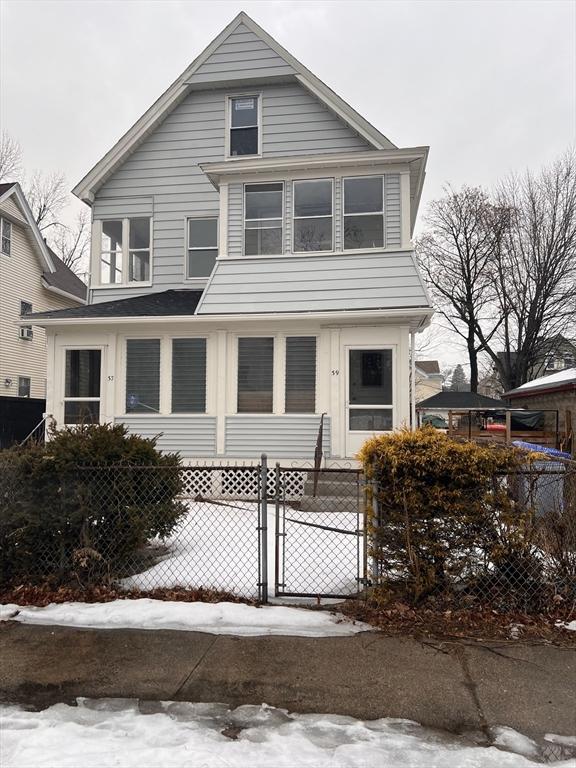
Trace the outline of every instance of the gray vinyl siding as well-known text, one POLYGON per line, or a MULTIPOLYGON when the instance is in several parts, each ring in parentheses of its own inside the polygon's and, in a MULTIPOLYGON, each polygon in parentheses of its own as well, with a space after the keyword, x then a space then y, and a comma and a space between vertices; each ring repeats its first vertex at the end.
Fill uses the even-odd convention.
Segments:
POLYGON ((281 258, 220 260, 197 309, 197 314, 208 314, 339 310, 419 307, 428 306, 427 298, 411 252, 371 252, 326 256, 286 256, 281 258))
MULTIPOLYGON (((100 188, 93 209, 95 218, 153 215, 152 287, 94 287, 91 299, 96 302, 125 298, 143 293, 184 287, 191 284, 185 281, 185 219, 192 215, 219 215, 219 194, 199 168, 199 164, 224 160, 225 153, 225 114, 226 96, 235 93, 234 89, 192 91, 141 144, 114 174, 100 188)), ((262 94, 262 147, 264 156, 322 153, 340 151, 366 151, 371 146, 298 83, 261 86, 252 90, 262 94)), ((235 229, 235 240, 231 240, 231 252, 241 253, 241 241, 235 229)), ((242 217, 241 193, 236 209, 242 217)))
POLYGON ((385 197, 384 201, 386 244, 387 248, 400 247, 401 243, 401 207, 400 174, 385 174, 385 197))
MULTIPOLYGON (((270 459, 289 458, 313 458, 320 422, 320 415, 292 415, 288 416, 237 415, 225 417, 225 456, 237 458, 255 458, 265 452, 270 459)), ((325 457, 330 457, 331 436, 330 431, 330 417, 324 417, 323 450, 325 457)))
POLYGON ((131 433, 138 434, 148 438, 160 435, 157 446, 162 450, 168 452, 179 452, 184 458, 191 457, 213 457, 216 453, 216 417, 211 416, 178 414, 170 416, 138 415, 129 415, 116 418, 116 423, 122 423, 126 425, 131 433))
POLYGON ((228 255, 233 256, 242 256, 243 250, 243 237, 244 233, 243 214, 243 185, 240 183, 229 184, 228 193, 228 255))

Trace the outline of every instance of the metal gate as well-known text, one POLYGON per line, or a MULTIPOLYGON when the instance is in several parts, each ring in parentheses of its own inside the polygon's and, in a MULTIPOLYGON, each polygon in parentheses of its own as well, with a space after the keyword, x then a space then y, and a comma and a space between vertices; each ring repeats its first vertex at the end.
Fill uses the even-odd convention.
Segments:
POLYGON ((366 584, 367 563, 366 540, 364 476, 360 469, 335 469, 313 470, 281 467, 277 465, 275 475, 276 528, 275 543, 275 596, 285 596, 349 598, 357 596, 366 584))

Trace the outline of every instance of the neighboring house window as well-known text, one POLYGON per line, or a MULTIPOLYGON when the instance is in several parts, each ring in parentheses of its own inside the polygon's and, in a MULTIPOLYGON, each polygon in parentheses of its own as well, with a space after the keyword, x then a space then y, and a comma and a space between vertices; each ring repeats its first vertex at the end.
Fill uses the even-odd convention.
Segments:
POLYGON ((349 353, 349 395, 350 399, 349 410, 349 430, 354 431, 387 431, 392 429, 393 423, 393 388, 392 351, 388 349, 351 349, 349 353))
POLYGON ((238 339, 238 374, 237 409, 238 413, 273 413, 273 378, 274 356, 274 337, 247 337, 238 339))
POLYGON ((259 101, 258 96, 242 96, 230 98, 229 103, 230 123, 229 146, 229 153, 230 157, 259 155, 259 101))
POLYGON ((188 223, 188 245, 187 278, 197 278, 208 277, 213 270, 218 252, 218 217, 208 217, 206 218, 189 218, 188 223))
POLYGON ((18 377, 18 397, 28 398, 30 397, 31 389, 31 379, 28 377, 18 377))
POLYGON ((245 185, 245 201, 244 206, 245 220, 244 255, 276 255, 282 253, 283 222, 283 183, 278 183, 245 185))
POLYGON ((206 409, 206 338, 182 338, 172 340, 172 413, 204 413, 206 409))
POLYGON ((158 413, 160 408, 160 339, 129 339, 127 343, 126 386, 126 413, 158 413))
POLYGON ((285 413, 315 413, 316 397, 316 337, 286 337, 286 368, 285 391, 285 413))
POLYGON ((65 359, 64 423, 68 425, 87 423, 98 423, 100 416, 101 370, 101 351, 92 349, 67 349, 65 359))
MULTIPOLYGON (((27 325, 25 326, 21 326, 20 331, 20 338, 28 340, 32 340, 33 336, 33 329, 31 325, 27 325)), ((31 303, 24 301, 20 301, 20 312, 21 316, 27 315, 32 313, 33 308, 31 303)))
POLYGON ((344 249, 358 249, 383 247, 384 243, 383 180, 383 176, 368 177, 344 178, 344 249))
POLYGON ((146 282, 150 280, 150 217, 139 217, 127 219, 105 220, 101 222, 102 231, 101 235, 100 278, 101 284, 114 284, 146 282), (129 265, 126 273, 125 263, 129 265))
POLYGON ((1 251, 6 255, 10 256, 11 252, 12 230, 12 226, 11 222, 4 218, 0 218, 1 244, 1 251))
POLYGON ((295 181, 293 189, 293 239, 293 252, 318 251, 331 251, 333 247, 333 183, 331 179, 325 180, 295 181))

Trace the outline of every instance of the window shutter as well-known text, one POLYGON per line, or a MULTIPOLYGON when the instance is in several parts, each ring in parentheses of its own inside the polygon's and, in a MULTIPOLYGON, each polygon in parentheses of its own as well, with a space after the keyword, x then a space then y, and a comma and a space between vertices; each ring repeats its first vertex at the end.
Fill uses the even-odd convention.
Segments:
POLYGON ((159 413, 160 389, 160 339, 132 339, 127 341, 126 403, 126 412, 159 413))
POLYGON ((316 405, 316 394, 315 390, 316 380, 316 337, 286 337, 286 378, 285 413, 314 413, 316 405))
POLYGON ((239 338, 238 355, 238 413, 273 413, 273 370, 274 338, 268 337, 260 338, 239 338))
POLYGON ((173 339, 172 348, 172 413, 203 413, 206 409, 206 338, 185 338, 183 339, 173 339))

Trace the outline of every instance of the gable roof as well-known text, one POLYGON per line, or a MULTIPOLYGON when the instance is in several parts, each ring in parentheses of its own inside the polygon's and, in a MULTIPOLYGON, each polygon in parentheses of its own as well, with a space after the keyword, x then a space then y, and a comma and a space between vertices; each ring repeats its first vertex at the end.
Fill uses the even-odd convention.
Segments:
POLYGON ((417 409, 422 410, 477 410, 504 409, 508 407, 505 401, 492 398, 473 392, 443 391, 432 396, 422 401, 417 404, 417 409))
MULTIPOLYGON (((210 65, 209 59, 214 56, 221 45, 240 28, 244 28, 267 46, 282 63, 276 67, 278 73, 277 77, 292 78, 298 81, 366 140, 376 149, 397 149, 394 144, 295 58, 244 12, 240 12, 227 26, 136 122, 72 190, 74 194, 88 204, 92 204, 96 191, 124 160, 190 91, 196 88, 214 87, 218 82, 224 85, 230 83, 230 73, 222 70, 222 66, 210 65)), ((258 77, 258 70, 245 72, 251 80, 258 77)), ((241 85, 243 79, 233 78, 234 84, 241 85)))

